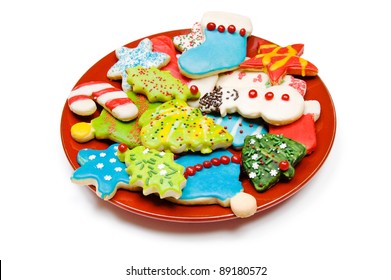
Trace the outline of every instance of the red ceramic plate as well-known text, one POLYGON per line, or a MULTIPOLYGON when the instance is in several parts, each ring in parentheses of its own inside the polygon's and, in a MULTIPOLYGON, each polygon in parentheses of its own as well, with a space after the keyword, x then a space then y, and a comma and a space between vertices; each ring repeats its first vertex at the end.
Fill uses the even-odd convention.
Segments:
MULTIPOLYGON (((319 100, 321 107, 321 118, 316 122, 317 140, 317 147, 316 151, 302 160, 296 167, 296 173, 292 181, 280 183, 263 193, 257 193, 246 178, 242 182, 245 191, 253 195, 257 201, 257 212, 263 211, 282 202, 296 193, 316 174, 326 159, 332 147, 336 130, 336 115, 332 99, 325 85, 319 77, 306 78, 307 86, 306 100, 319 100)), ((145 197, 142 193, 118 190, 116 195, 109 201, 115 205, 128 211, 144 216, 161 220, 180 222, 209 222, 227 220, 236 218, 229 208, 225 208, 218 205, 192 206, 177 205, 152 195, 145 197)), ((95 140, 82 144, 73 140, 70 133, 71 125, 81 121, 89 122, 92 118, 97 117, 98 113, 91 117, 80 117, 73 114, 65 102, 61 122, 61 135, 63 147, 67 157, 73 168, 77 169, 79 165, 76 160, 78 152, 82 148, 105 149, 112 143, 108 141, 95 140)), ((106 75, 108 69, 118 61, 113 51, 96 63, 81 77, 77 84, 94 80, 109 81, 106 75)), ((189 33, 190 29, 184 29, 156 34, 171 36, 189 33)), ((131 48, 135 48, 143 38, 125 45, 131 48)), ((249 43, 249 55, 255 51, 249 43)), ((116 83, 120 89, 120 82, 109 82, 116 83)), ((91 190, 95 191, 93 186, 89 186, 91 190)))

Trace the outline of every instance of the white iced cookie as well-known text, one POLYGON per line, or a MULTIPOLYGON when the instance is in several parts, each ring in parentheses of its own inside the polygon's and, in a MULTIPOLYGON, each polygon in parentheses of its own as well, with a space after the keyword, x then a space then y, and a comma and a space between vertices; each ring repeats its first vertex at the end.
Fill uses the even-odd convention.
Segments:
POLYGON ((98 81, 93 81, 89 82, 83 83, 74 88, 71 92, 68 98, 68 104, 71 111, 78 115, 85 116, 92 115, 97 109, 95 101, 103 107, 116 118, 122 121, 129 121, 135 119, 138 114, 138 109, 137 107, 124 91, 116 88, 109 83, 98 81))
MULTIPOLYGON (((200 93, 200 98, 206 94, 214 89, 215 86, 219 77, 218 75, 213 75, 211 76, 199 79, 192 80, 188 83, 189 88, 193 85, 197 86, 198 89, 200 93)), ((189 100, 187 101, 188 105, 194 108, 198 108, 199 106, 199 100, 201 99, 197 99, 195 100, 189 100)))
POLYGON ((247 193, 243 192, 238 192, 235 196, 231 198, 231 209, 236 216, 242 218, 246 218, 251 216, 254 215, 257 209, 257 205, 256 200, 253 196, 247 193))

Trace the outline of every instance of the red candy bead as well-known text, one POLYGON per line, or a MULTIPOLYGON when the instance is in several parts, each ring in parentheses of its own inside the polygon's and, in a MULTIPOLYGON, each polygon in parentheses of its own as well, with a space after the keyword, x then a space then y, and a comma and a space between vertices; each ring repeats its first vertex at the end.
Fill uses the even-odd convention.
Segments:
POLYGON ((196 171, 195 167, 191 166, 190 166, 186 168, 185 173, 186 174, 189 176, 194 176, 196 172, 196 171))
POLYGON ((267 92, 265 95, 265 99, 267 100, 271 100, 275 97, 274 96, 273 92, 267 92))
POLYGON ((240 156, 234 155, 231 157, 231 159, 233 163, 240 164, 241 163, 241 159, 240 156))
POLYGON ((211 168, 212 167, 212 163, 209 161, 204 161, 203 164, 204 167, 207 168, 211 168))
POLYGON ((221 163, 220 159, 216 158, 212 158, 211 161, 211 163, 215 166, 219 166, 221 163))
POLYGON ((289 162, 286 160, 284 160, 279 163, 279 168, 281 171, 285 171, 289 169, 289 162))
POLYGON ((203 165, 202 164, 199 164, 195 165, 196 172, 197 171, 201 171, 203 169, 203 165))
POLYGON ((191 94, 195 94, 194 95, 198 93, 198 91, 199 91, 197 86, 196 85, 192 85, 190 88, 190 90, 191 94))
POLYGON ((285 101, 289 101, 290 97, 289 94, 283 94, 281 97, 282 100, 285 101))
POLYGON ((236 31, 236 27, 233 25, 229 25, 228 28, 228 32, 232 34, 236 31))
POLYGON ((239 32, 239 33, 242 37, 246 35, 246 31, 243 27, 239 32))
POLYGON ((207 25, 207 29, 210 31, 212 31, 216 29, 216 24, 212 22, 209 22, 207 25))
POLYGON ((126 152, 128 148, 126 144, 122 143, 120 145, 119 143, 118 150, 122 153, 126 152))
POLYGON ((249 97, 252 98, 256 98, 257 96, 257 91, 253 89, 251 89, 248 93, 249 97))
POLYGON ((218 27, 218 31, 221 33, 223 33, 225 31, 225 27, 223 25, 219 25, 218 27))
POLYGON ((230 158, 227 156, 222 156, 220 159, 221 163, 225 165, 229 164, 230 162, 230 158))

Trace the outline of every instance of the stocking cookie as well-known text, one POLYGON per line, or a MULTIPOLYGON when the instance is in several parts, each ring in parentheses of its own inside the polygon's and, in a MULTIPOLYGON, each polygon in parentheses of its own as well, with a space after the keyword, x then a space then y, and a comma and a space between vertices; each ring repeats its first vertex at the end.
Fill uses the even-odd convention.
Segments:
POLYGON ((125 92, 116 88, 109 83, 98 81, 89 82, 83 83, 77 86, 71 91, 68 101, 69 108, 76 114, 83 116, 88 116, 93 114, 97 110, 94 100, 112 114, 116 118, 123 121, 128 121, 137 117, 138 111, 137 107, 128 97, 125 92))
POLYGON ((170 72, 166 71, 162 71, 154 67, 148 68, 139 66, 127 69, 128 79, 127 77, 128 82, 132 87, 133 91, 147 96, 148 100, 151 102, 165 102, 175 98, 186 101, 188 99, 199 99, 200 94, 196 85, 190 88, 179 80, 172 76, 170 72))
POLYGON ((193 153, 182 156, 175 160, 175 162, 185 167, 185 175, 187 179, 186 185, 182 191, 181 197, 172 201, 181 204, 189 205, 212 204, 218 204, 224 207, 231 207, 236 215, 240 217, 248 217, 255 213, 257 207, 255 198, 248 194, 244 194, 242 184, 239 180, 240 168, 240 159, 227 150, 218 150, 206 155, 204 154, 193 153))
POLYGON ((174 156, 172 153, 159 151, 139 146, 131 150, 127 149, 125 145, 120 145, 120 157, 121 161, 124 161, 127 167, 126 171, 132 176, 128 185, 135 187, 139 187, 143 189, 143 194, 148 195, 156 192, 161 198, 165 198, 169 197, 178 198, 182 195, 182 189, 186 183, 186 179, 183 174, 184 170, 184 167, 174 162, 174 156))
POLYGON ((151 149, 164 150, 168 150, 176 153, 180 153, 188 151, 201 151, 201 153, 209 153, 216 149, 229 147, 232 143, 233 138, 222 126, 215 124, 211 118, 204 116, 199 109, 190 107, 183 101, 176 98, 161 105, 155 109, 146 111, 139 119, 139 123, 142 127, 140 134, 143 145, 151 149))
POLYGON ((266 134, 258 134, 260 135, 246 137, 242 152, 242 161, 243 167, 250 180, 257 191, 261 192, 265 191, 277 183, 282 178, 289 180, 294 176, 295 171, 294 166, 296 166, 306 154, 306 147, 300 143, 280 135, 266 134))
POLYGON ((108 78, 114 80, 122 80, 122 89, 126 92, 130 90, 130 86, 127 82, 127 74, 126 69, 138 66, 141 66, 146 68, 155 67, 160 68, 166 65, 170 61, 170 57, 168 54, 159 52, 153 52, 152 49, 153 48, 151 40, 145 37, 139 44, 136 48, 130 48, 124 47, 118 48, 115 52, 118 61, 108 70, 107 75, 108 78))
POLYGON ((182 74, 191 78, 196 79, 236 69, 246 58, 247 38, 252 33, 252 24, 249 18, 239 15, 222 12, 206 12, 201 21, 202 30, 205 36, 205 41, 198 46, 190 49, 185 52, 179 57, 178 62, 179 67, 182 74))
POLYGON ((239 65, 241 69, 252 70, 262 70, 268 74, 273 85, 279 84, 280 82, 286 74, 306 76, 316 76, 318 72, 317 67, 310 62, 300 57, 304 50, 304 44, 297 44, 289 45, 285 47, 281 47, 277 45, 265 42, 260 44, 258 54, 254 57, 245 61, 239 65))
POLYGON ((188 34, 182 35, 178 35, 173 37, 173 43, 175 46, 175 48, 181 52, 184 52, 190 49, 198 46, 204 42, 205 38, 202 30, 201 23, 197 22, 196 22, 191 29, 191 30, 188 34))
POLYGON ((130 186, 129 183, 130 178, 125 169, 127 167, 118 158, 117 154, 118 148, 118 144, 114 144, 103 150, 85 149, 78 151, 77 160, 81 167, 75 170, 71 178, 71 181, 79 185, 94 185, 96 194, 101 198, 105 200, 111 199, 119 188, 133 190, 137 189, 130 186))

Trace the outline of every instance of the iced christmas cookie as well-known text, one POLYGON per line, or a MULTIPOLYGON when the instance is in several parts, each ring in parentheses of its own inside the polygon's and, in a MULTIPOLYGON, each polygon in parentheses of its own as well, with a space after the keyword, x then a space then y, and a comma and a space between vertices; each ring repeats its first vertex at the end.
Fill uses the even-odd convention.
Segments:
POLYGON ((315 151, 317 144, 315 122, 314 118, 312 114, 304 114, 301 118, 293 123, 287 125, 281 126, 269 126, 269 133, 278 135, 282 135, 286 137, 296 141, 306 146, 307 155, 315 151))
POLYGON ((196 22, 191 29, 191 30, 188 34, 182 35, 178 35, 173 37, 173 43, 175 46, 175 48, 181 52, 184 52, 190 49, 198 46, 204 42, 205 38, 202 30, 201 23, 197 22, 196 22))
POLYGON ((174 162, 174 153, 159 151, 140 146, 130 150, 124 145, 120 145, 120 152, 119 157, 127 166, 126 170, 131 176, 129 183, 130 186, 135 187, 139 187, 143 189, 143 194, 148 195, 156 192, 161 198, 165 198, 169 197, 178 198, 182 195, 182 189, 186 183, 186 179, 183 174, 185 168, 179 164, 174 162))
POLYGON ((128 68, 127 71, 128 76, 127 81, 131 85, 134 92, 146 95, 150 102, 165 102, 175 98, 186 101, 188 99, 199 99, 200 94, 196 86, 189 87, 171 75, 171 73, 167 71, 162 71, 154 67, 148 68, 137 66, 138 67, 128 68))
POLYGON ((92 185, 96 187, 95 193, 101 198, 105 200, 111 199, 119 188, 134 190, 136 189, 130 186, 129 183, 130 178, 125 169, 126 168, 125 164, 120 161, 117 156, 118 144, 113 144, 105 150, 100 150, 86 149, 80 150, 77 156, 77 160, 81 167, 75 170, 71 178, 71 181, 79 185, 92 185))
POLYGON ((246 59, 247 37, 252 33, 252 27, 251 20, 247 17, 235 14, 220 12, 206 12, 201 21, 201 27, 205 37, 205 41, 198 46, 190 49, 185 52, 179 57, 178 62, 179 67, 182 74, 191 78, 196 79, 236 69, 246 59))
POLYGON ((257 207, 255 199, 250 194, 240 195, 243 191, 242 183, 239 181, 240 167, 240 159, 227 150, 218 150, 208 154, 190 153, 176 159, 175 162, 185 167, 185 175, 187 179, 186 185, 182 191, 182 196, 178 199, 172 200, 177 203, 188 205, 211 204, 218 204, 224 207, 230 207, 235 209, 235 215, 242 217, 248 217, 255 213, 257 207), (243 205, 243 198, 245 202, 243 205))
POLYGON ((115 52, 118 61, 108 70, 107 75, 108 78, 114 80, 122 80, 122 89, 126 92, 130 90, 130 86, 127 82, 127 74, 126 69, 138 66, 141 66, 147 68, 153 67, 160 68, 168 64, 170 60, 170 56, 168 54, 160 52, 153 52, 152 49, 153 48, 151 40, 145 37, 139 44, 136 48, 132 48, 122 47, 118 48, 115 52))
POLYGON ((83 116, 88 116, 93 114, 97 108, 94 101, 95 101, 103 107, 115 117, 120 120, 125 121, 129 121, 137 117, 138 111, 137 107, 130 98, 128 98, 127 94, 108 83, 100 81, 93 81, 84 83, 77 86, 72 90, 68 99, 68 105, 73 113, 83 116))
POLYGON ((176 153, 180 153, 188 151, 201 151, 201 153, 209 153, 216 149, 229 147, 232 143, 233 138, 222 126, 215 124, 211 118, 204 116, 199 109, 190 107, 182 100, 174 99, 161 105, 155 109, 146 111, 139 119, 139 123, 142 128, 140 134, 142 144, 148 148, 160 150, 168 150, 176 153))
MULTIPOLYGON (((132 148, 141 144, 140 137, 140 132, 141 128, 138 124, 138 120, 136 119, 129 122, 122 122, 115 118, 105 110, 103 109, 97 118, 92 119, 90 123, 84 122, 75 123, 71 128, 71 135, 74 140, 81 143, 87 142, 93 139, 109 139, 118 143, 125 143, 128 147, 132 148)), ((160 104, 158 103, 149 103, 145 96, 136 94, 128 91, 129 98, 131 98, 138 108, 139 116, 147 110, 155 108, 160 104)))
POLYGON ((306 147, 302 144, 280 135, 266 134, 258 134, 260 135, 246 137, 242 152, 242 164, 245 171, 256 190, 261 192, 265 191, 277 183, 282 178, 289 180, 294 176, 295 171, 294 166, 296 166, 306 154, 306 147))
POLYGON ((182 75, 180 72, 178 65, 177 53, 173 42, 171 37, 170 37, 162 35, 151 38, 151 39, 153 46, 153 51, 158 52, 167 53, 170 57, 170 62, 165 66, 159 69, 166 71, 169 71, 172 75, 173 76, 179 80, 184 84, 188 84, 190 80, 190 79, 182 75))
POLYGON ((237 114, 231 114, 224 117, 218 116, 211 114, 207 114, 208 117, 213 118, 214 122, 222 126, 233 136, 233 140, 232 145, 235 149, 241 149, 243 146, 245 137, 249 135, 254 135, 263 134, 267 133, 267 125, 260 119, 247 119, 237 114))
POLYGON ((317 67, 310 62, 300 57, 303 53, 304 49, 304 44, 297 44, 289 45, 285 47, 281 47, 277 45, 264 42, 260 44, 258 54, 240 64, 240 69, 253 70, 262 70, 268 74, 273 85, 279 84, 280 82, 286 74, 306 76, 316 76, 318 72, 317 67))

